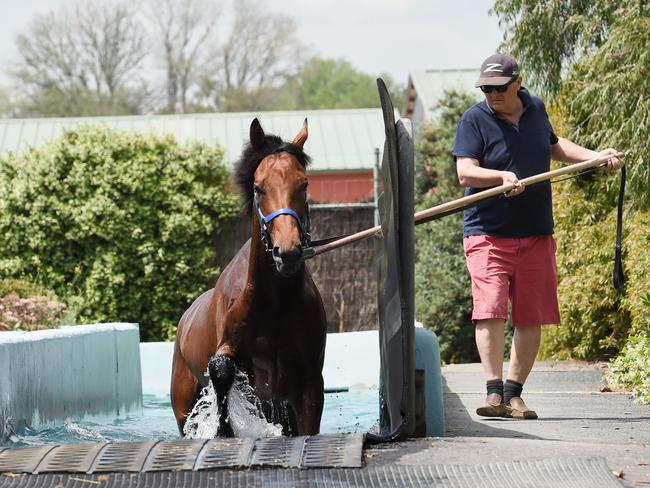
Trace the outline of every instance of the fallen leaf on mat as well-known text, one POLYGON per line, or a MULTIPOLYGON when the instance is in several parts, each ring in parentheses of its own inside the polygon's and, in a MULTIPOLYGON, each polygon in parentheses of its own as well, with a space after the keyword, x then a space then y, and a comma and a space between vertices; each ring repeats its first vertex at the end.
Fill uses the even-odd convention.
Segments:
POLYGON ((13 478, 23 476, 23 474, 21 473, 5 472, 1 475, 4 476, 13 478))
POLYGON ((620 471, 612 471, 612 474, 616 477, 622 479, 624 478, 624 474, 623 470, 618 470, 620 471))
POLYGON ((109 476, 105 475, 102 475, 97 478, 98 481, 107 481, 109 480, 109 476))

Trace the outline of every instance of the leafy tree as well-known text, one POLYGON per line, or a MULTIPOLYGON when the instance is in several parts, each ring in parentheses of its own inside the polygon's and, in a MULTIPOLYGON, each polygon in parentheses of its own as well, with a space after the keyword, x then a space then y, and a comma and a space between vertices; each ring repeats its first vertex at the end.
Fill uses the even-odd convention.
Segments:
POLYGON ((235 214, 238 207, 237 197, 225 190, 228 178, 220 150, 200 144, 180 146, 170 137, 132 135, 99 127, 89 127, 66 133, 50 144, 0 161, 0 278, 22 278, 52 290, 71 308, 77 312, 76 322, 101 321, 127 321, 140 322, 142 340, 168 340, 174 336, 176 324, 184 310, 201 292, 212 286, 219 270, 214 267, 214 238, 225 219, 235 214))
MULTIPOLYGON (((293 79, 283 87, 293 99, 289 108, 312 108, 325 109, 377 107, 379 103, 377 92, 375 77, 357 70, 346 59, 324 59, 315 56, 303 66, 293 79)), ((385 79, 391 86, 392 81, 389 77, 385 79)))
POLYGON ((545 95, 555 94, 560 87, 562 76, 567 68, 579 57, 591 52, 602 44, 607 37, 608 30, 613 20, 615 11, 622 5, 630 3, 626 0, 553 0, 542 2, 535 0, 496 0, 491 12, 498 16, 501 30, 506 33, 505 45, 520 62, 528 83, 545 95))
MULTIPOLYGON (((439 335, 441 355, 444 362, 470 362, 478 360, 471 320, 472 301, 470 280, 467 271, 462 246, 462 214, 459 213, 416 227, 416 317, 439 335)), ((451 91, 446 93, 440 102, 440 119, 425 128, 416 147, 416 200, 419 209, 428 208, 463 196, 463 191, 458 182, 453 158, 451 154, 457 125, 462 113, 477 101, 474 97, 466 92, 451 91)))

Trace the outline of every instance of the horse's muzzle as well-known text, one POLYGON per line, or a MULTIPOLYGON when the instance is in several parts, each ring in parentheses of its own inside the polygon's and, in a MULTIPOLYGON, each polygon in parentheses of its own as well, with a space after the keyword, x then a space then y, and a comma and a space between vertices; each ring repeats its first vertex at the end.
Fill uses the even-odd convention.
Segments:
POLYGON ((291 276, 296 274, 300 270, 302 263, 302 246, 297 246, 287 251, 281 250, 279 246, 274 246, 272 254, 278 272, 285 276, 291 276))

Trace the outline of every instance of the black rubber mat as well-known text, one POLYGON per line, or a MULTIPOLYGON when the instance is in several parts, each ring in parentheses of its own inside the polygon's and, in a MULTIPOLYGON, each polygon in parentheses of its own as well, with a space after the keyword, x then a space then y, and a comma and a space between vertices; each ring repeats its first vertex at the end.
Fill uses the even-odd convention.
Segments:
POLYGON ((0 452, 0 472, 39 474, 56 472, 89 474, 100 473, 173 471, 199 471, 226 468, 267 467, 344 467, 349 468, 362 467, 363 434, 331 434, 326 435, 291 437, 275 437, 255 440, 245 439, 184 440, 128 442, 95 444, 51 445, 9 449, 0 452))
POLYGON ((105 488, 151 488, 264 487, 293 488, 351 488, 355 487, 392 488, 398 487, 489 488, 513 487, 522 488, 619 488, 623 486, 613 476, 602 458, 592 459, 563 459, 489 464, 485 465, 444 465, 412 466, 400 465, 351 469, 266 469, 237 471, 223 470, 215 471, 128 473, 86 475, 54 474, 0 476, 0 488, 88 488, 94 486, 105 488))

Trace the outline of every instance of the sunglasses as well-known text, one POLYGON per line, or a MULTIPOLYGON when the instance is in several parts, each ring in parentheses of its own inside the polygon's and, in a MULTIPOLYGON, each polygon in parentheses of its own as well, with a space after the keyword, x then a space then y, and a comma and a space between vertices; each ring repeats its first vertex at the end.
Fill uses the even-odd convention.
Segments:
POLYGON ((490 85, 485 85, 480 87, 481 91, 484 93, 488 94, 492 92, 494 90, 499 93, 503 93, 507 90, 508 86, 514 82, 517 78, 518 77, 513 77, 509 82, 503 85, 498 86, 490 85))

